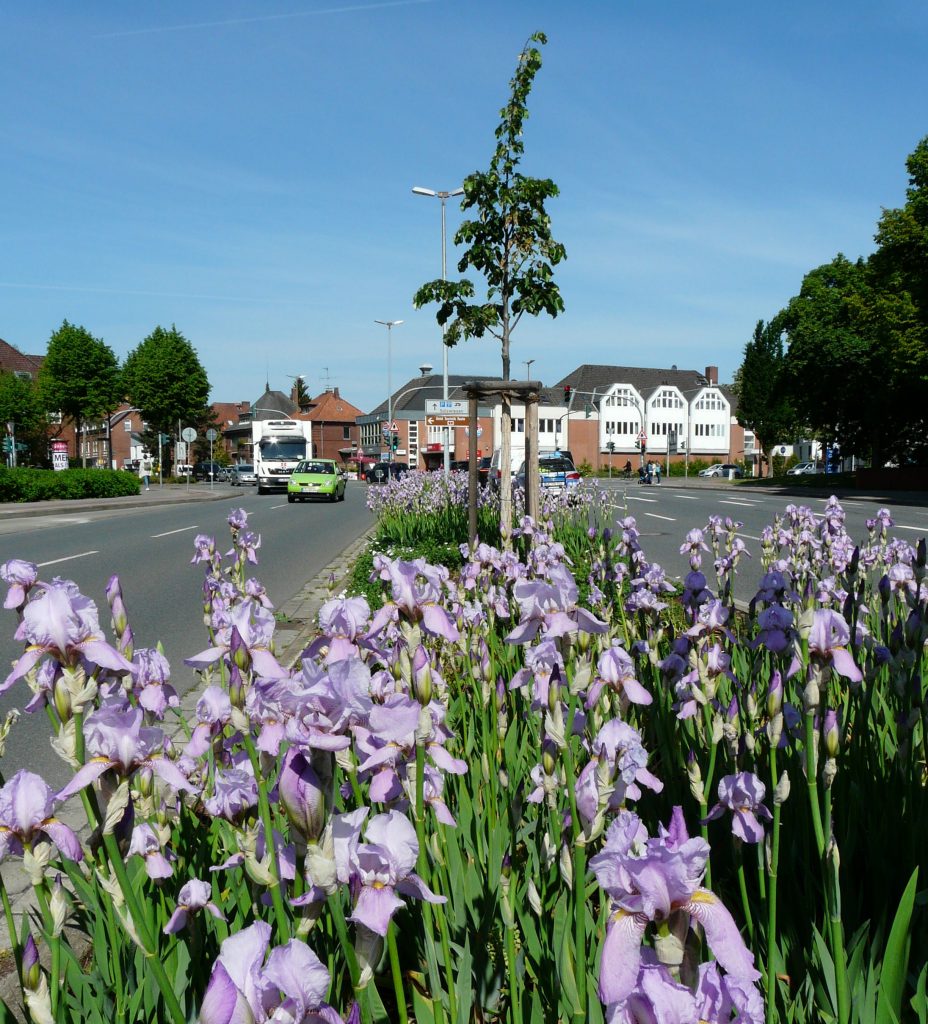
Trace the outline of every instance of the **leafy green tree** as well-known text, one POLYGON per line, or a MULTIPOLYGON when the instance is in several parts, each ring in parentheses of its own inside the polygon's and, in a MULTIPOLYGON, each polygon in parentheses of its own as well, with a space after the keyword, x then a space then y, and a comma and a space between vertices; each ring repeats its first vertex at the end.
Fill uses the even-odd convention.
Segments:
MULTIPOLYGON (((462 211, 474 210, 477 216, 462 223, 455 236, 455 244, 468 246, 457 266, 461 274, 473 267, 485 280, 484 301, 472 301, 477 293, 472 282, 465 278, 455 281, 434 280, 425 284, 414 294, 415 307, 438 302, 437 321, 446 326, 445 343, 452 346, 462 339, 481 338, 488 333, 500 342, 503 379, 510 380, 510 334, 525 314, 557 316, 565 308, 552 269, 567 256, 564 246, 553 239, 545 203, 559 193, 553 180, 528 177, 518 169, 524 152, 523 125, 528 115, 527 98, 542 61, 537 45, 547 43, 544 33, 533 33, 520 55, 510 86, 510 96, 495 132, 496 147, 487 171, 470 174, 463 183, 462 211)), ((501 522, 511 521, 510 405, 506 395, 502 399, 501 522)))
POLYGON ((736 375, 736 390, 738 397, 738 422, 753 432, 768 464, 774 445, 794 437, 797 425, 795 412, 784 384, 785 357, 782 324, 779 316, 765 324, 763 320, 758 321, 751 341, 745 345, 743 362, 736 375))
POLYGON ((807 273, 799 293, 779 316, 789 342, 782 379, 785 391, 801 422, 820 442, 839 442, 843 453, 862 455, 883 450, 886 401, 885 369, 871 319, 865 313, 872 303, 866 265, 862 259, 852 263, 839 253, 833 261, 807 273))
POLYGON ((48 424, 38 387, 33 380, 19 377, 12 372, 0 371, 0 426, 5 433, 5 424, 13 423, 16 442, 26 444, 29 450, 17 457, 18 464, 40 463, 47 457, 48 441, 48 424))
POLYGON ((207 402, 210 389, 208 377, 191 343, 173 326, 168 330, 159 326, 130 353, 125 362, 124 375, 128 398, 139 410, 155 437, 161 432, 176 435, 178 423, 196 426, 208 412, 207 402))
POLYGON ((921 140, 906 162, 909 180, 904 207, 883 210, 875 237, 879 247, 869 260, 872 294, 867 313, 886 360, 884 372, 888 377, 892 396, 888 411, 886 451, 898 462, 928 462, 928 413, 924 399, 928 376, 928 141, 928 137, 921 140))
POLYGON ((78 452, 82 450, 83 423, 88 419, 98 420, 110 414, 118 405, 122 397, 122 384, 118 360, 112 350, 102 340, 93 336, 82 326, 71 325, 66 319, 49 340, 47 353, 39 374, 39 388, 46 409, 51 412, 60 412, 63 418, 73 423, 77 434, 78 452))

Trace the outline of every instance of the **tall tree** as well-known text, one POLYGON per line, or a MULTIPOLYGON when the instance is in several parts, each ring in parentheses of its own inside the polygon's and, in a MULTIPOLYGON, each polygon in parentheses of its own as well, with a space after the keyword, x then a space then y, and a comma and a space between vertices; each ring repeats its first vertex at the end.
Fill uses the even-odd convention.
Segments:
POLYGON ((118 361, 111 349, 100 339, 94 337, 82 326, 71 325, 66 319, 60 328, 52 334, 39 376, 40 391, 46 407, 49 411, 60 413, 74 424, 77 436, 78 452, 82 450, 82 428, 85 420, 102 418, 113 411, 121 399, 122 384, 118 361))
MULTIPOLYGON (((435 301, 440 304, 436 315, 439 325, 447 325, 445 343, 452 346, 462 339, 480 338, 488 333, 500 341, 503 379, 510 380, 510 335, 524 314, 557 316, 565 308, 552 269, 566 257, 565 247, 552 238, 545 202, 559 194, 553 180, 528 177, 518 170, 524 152, 523 126, 528 114, 527 99, 542 61, 539 47, 548 41, 540 31, 532 35, 521 53, 510 86, 510 96, 495 132, 496 147, 487 171, 470 174, 463 182, 462 210, 475 210, 476 218, 463 221, 455 236, 455 244, 468 246, 458 264, 459 273, 474 268, 485 280, 485 301, 472 301, 476 293, 473 283, 466 278, 456 281, 435 280, 423 285, 413 297, 416 308, 435 301)), ((508 397, 503 395, 501 431, 501 521, 508 527, 511 522, 511 411, 508 397)))
POLYGON ((834 260, 811 271, 804 277, 799 295, 791 299, 781 316, 788 343, 783 383, 801 422, 822 442, 838 442, 845 453, 865 454, 869 448, 880 444, 881 412, 886 401, 873 332, 862 312, 867 303, 868 284, 863 259, 852 263, 839 253, 834 260))
POLYGON ((140 411, 149 428, 158 433, 175 433, 179 421, 184 425, 196 424, 207 415, 207 403, 210 387, 207 375, 191 343, 173 325, 169 330, 159 326, 127 356, 124 373, 128 398, 140 411))
POLYGON ((784 384, 785 358, 781 316, 777 316, 769 322, 758 321, 751 341, 745 345, 743 362, 737 373, 738 420, 741 425, 753 431, 766 463, 774 444, 793 438, 796 428, 796 415, 784 384))
POLYGON ((21 456, 16 460, 20 465, 44 461, 48 452, 48 423, 37 385, 32 379, 22 378, 11 372, 0 371, 0 428, 7 423, 13 423, 16 442, 25 444, 29 447, 25 461, 21 456))

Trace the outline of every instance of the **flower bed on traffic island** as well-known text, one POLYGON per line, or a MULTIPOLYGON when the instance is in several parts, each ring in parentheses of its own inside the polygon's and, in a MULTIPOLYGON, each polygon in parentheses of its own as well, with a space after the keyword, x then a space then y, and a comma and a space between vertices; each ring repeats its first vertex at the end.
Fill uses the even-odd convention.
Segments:
POLYGON ((888 513, 881 513, 858 548, 844 530, 842 510, 833 500, 822 517, 792 506, 764 533, 758 556, 759 586, 747 615, 736 614, 729 581, 746 554, 735 523, 715 519, 684 538, 692 569, 680 589, 648 560, 631 517, 603 530, 571 509, 540 524, 522 520, 507 551, 482 543, 464 551, 461 572, 378 553, 372 566, 386 599, 374 612, 363 597, 336 596, 321 609, 319 634, 292 668, 275 658, 273 604, 251 571, 259 544, 243 510, 231 513, 232 549, 222 556, 213 538, 196 538, 209 646, 187 661, 204 676, 195 720, 172 742, 164 731, 178 704, 161 651, 137 649, 116 578, 107 586, 111 632, 101 628, 98 609, 67 580, 40 581, 31 563, 9 561, 1 569, 24 652, 2 686, 32 690, 27 710, 49 715, 55 748, 74 768, 74 778, 57 794, 30 771, 7 772, 0 796, 0 855, 20 858, 35 888, 38 910, 18 927, 2 893, 25 1010, 38 1021, 369 1022, 726 1022, 926 1019, 925 916, 917 880, 926 856, 925 546, 887 540, 888 513), (55 816, 64 801, 81 801, 89 824, 80 837, 55 816))

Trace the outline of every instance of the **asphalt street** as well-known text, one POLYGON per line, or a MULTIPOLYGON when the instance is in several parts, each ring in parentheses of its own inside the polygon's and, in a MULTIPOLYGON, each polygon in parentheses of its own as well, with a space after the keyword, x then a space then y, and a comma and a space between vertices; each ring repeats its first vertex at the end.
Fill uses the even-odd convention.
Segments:
MULTIPOLYGON (((39 563, 41 580, 59 576, 72 580, 97 604, 103 626, 109 636, 109 613, 104 589, 111 574, 119 575, 137 647, 154 646, 160 639, 172 668, 172 683, 181 695, 198 681, 182 660, 210 646, 203 621, 201 588, 204 566, 190 564, 197 533, 213 535, 222 554, 232 547, 226 517, 233 507, 248 510, 250 527, 262 537, 254 574, 265 586, 272 601, 280 607, 371 525, 372 517, 366 506, 367 485, 349 482, 344 503, 288 503, 284 494, 258 496, 253 488, 223 488, 228 496, 216 501, 190 501, 178 504, 34 516, 0 520, 0 562, 17 557, 39 563)), ((9 777, 12 768, 25 768, 42 773, 53 787, 64 783, 70 773, 49 746, 49 724, 44 713, 22 716, 8 739, 4 774, 9 777)), ((0 665, 10 665, 23 651, 13 637, 17 617, 6 611, 0 619, 0 665)), ((0 717, 11 707, 24 707, 32 694, 21 680, 0 698, 0 717)))

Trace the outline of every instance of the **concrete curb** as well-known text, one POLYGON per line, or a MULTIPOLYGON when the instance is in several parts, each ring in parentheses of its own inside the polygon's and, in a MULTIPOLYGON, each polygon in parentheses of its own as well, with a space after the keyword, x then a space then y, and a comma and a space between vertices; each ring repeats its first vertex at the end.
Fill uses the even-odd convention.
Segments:
MULTIPOLYGON (((277 610, 279 622, 275 632, 277 659, 288 668, 294 667, 301 653, 316 634, 319 610, 328 599, 342 590, 355 561, 363 552, 374 532, 373 525, 340 553, 314 578, 306 582, 300 591, 277 610)), ((22 914, 34 912, 36 908, 34 893, 18 859, 9 858, 0 865, 0 870, 9 895, 18 932, 22 914)), ((17 1020, 21 1020, 15 965, 10 951, 8 930, 4 926, 0 931, 0 998, 7 1003, 17 1020)), ((166 722, 164 731, 173 740, 184 732, 183 723, 194 724, 196 706, 206 682, 190 689, 181 699, 178 718, 166 722)), ((86 836, 87 826, 80 803, 72 800, 57 817, 76 830, 86 836)), ((76 954, 80 958, 90 947, 82 933, 71 933, 69 937, 76 954)))

